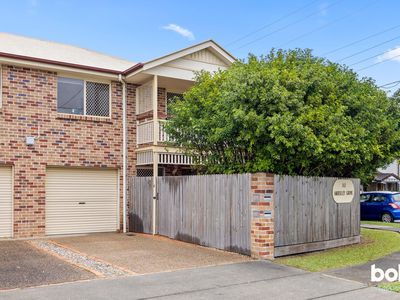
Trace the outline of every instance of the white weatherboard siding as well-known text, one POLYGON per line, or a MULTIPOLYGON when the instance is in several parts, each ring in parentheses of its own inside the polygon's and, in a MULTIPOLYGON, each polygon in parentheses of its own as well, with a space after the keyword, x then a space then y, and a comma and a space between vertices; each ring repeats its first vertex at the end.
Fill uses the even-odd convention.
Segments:
POLYGON ((48 168, 46 178, 46 235, 100 232, 109 232, 118 230, 118 171, 112 170, 78 169, 56 168, 48 168))
POLYGON ((13 203, 12 198, 13 200, 12 191, 13 191, 12 186, 12 167, 0 167, 0 238, 8 237, 12 237, 13 231, 13 203))
POLYGON ((212 73, 220 70, 224 70, 228 68, 228 64, 224 62, 216 56, 210 51, 206 49, 196 52, 183 58, 180 58, 152 68, 144 71, 145 74, 156 75, 165 77, 191 81, 195 81, 195 72, 200 71, 207 71, 212 73))
POLYGON ((184 57, 185 58, 191 60, 208 63, 208 64, 212 64, 222 66, 228 66, 228 64, 221 59, 214 55, 211 51, 207 49, 203 49, 203 50, 198 51, 184 57))

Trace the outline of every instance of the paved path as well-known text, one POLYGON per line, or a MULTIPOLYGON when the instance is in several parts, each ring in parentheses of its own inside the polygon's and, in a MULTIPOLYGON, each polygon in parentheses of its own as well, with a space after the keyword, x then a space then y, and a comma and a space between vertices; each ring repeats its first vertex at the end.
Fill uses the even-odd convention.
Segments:
POLYGON ((376 225, 366 224, 361 224, 362 229, 363 228, 379 230, 391 231, 400 233, 400 228, 393 227, 389 226, 376 225))
POLYGON ((375 264, 377 268, 382 268, 380 269, 386 270, 389 268, 394 268, 397 270, 400 263, 400 252, 397 252, 379 259, 369 262, 365 264, 353 266, 335 270, 328 271, 327 274, 360 282, 370 285, 375 283, 370 282, 371 265, 375 264))
POLYGON ((295 299, 361 299, 365 300, 382 298, 387 299, 399 299, 399 295, 352 281, 340 279, 318 273, 311 273, 300 270, 263 261, 247 262, 162 273, 126 277, 115 279, 102 279, 18 290, 0 292, 0 299, 55 299, 59 300, 68 299, 187 299, 295 299))

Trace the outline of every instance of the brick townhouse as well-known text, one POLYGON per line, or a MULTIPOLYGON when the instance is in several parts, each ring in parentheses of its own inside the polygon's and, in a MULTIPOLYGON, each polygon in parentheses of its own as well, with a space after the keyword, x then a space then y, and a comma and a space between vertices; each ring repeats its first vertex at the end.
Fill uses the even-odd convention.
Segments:
POLYGON ((176 148, 165 148, 168 137, 163 130, 168 114, 168 102, 180 95, 194 84, 194 72, 201 70, 214 71, 227 68, 236 59, 213 41, 207 41, 144 63, 135 63, 81 48, 4 33, 0 34, 0 238, 19 238, 52 235, 127 230, 126 189, 127 176, 163 176, 189 174, 192 161, 176 148))

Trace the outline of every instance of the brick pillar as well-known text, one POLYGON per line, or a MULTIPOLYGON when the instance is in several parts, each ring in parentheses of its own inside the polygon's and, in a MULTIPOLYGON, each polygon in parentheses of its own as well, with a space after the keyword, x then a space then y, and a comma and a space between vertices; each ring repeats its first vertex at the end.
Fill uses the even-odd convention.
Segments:
POLYGON ((274 175, 265 173, 256 173, 251 175, 251 257, 259 259, 274 259, 274 175))
POLYGON ((31 157, 24 161, 15 163, 14 168, 14 237, 19 238, 36 237, 45 235, 45 187, 46 165, 39 161, 35 161, 35 157, 31 157))

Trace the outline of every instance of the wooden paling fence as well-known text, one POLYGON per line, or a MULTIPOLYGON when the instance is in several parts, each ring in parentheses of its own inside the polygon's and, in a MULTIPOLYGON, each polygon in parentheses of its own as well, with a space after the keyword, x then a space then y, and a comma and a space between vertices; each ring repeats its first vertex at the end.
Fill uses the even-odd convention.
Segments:
POLYGON ((356 241, 360 234, 360 203, 359 199, 360 183, 360 179, 350 179, 353 183, 355 192, 353 201, 350 203, 336 203, 333 198, 332 191, 334 183, 339 178, 323 177, 283 176, 275 175, 274 180, 275 194, 274 207, 275 250, 276 256, 313 250, 317 250, 330 246, 339 246, 356 241), (289 247, 293 245, 298 245, 295 247, 289 247))
MULTIPOLYGON (((156 182, 158 194, 156 202, 156 233, 170 238, 249 255, 251 251, 251 230, 252 218, 258 218, 266 212, 258 210, 252 211, 252 201, 270 201, 271 190, 265 191, 265 195, 254 195, 252 188, 252 174, 235 174, 231 175, 211 175, 164 177, 158 177, 156 182)), ((339 178, 319 177, 285 176, 275 175, 273 185, 273 202, 272 213, 274 240, 273 247, 275 256, 319 250, 358 242, 360 233, 360 206, 359 197, 360 183, 359 179, 350 179, 354 186, 354 197, 351 203, 336 203, 332 194, 334 182, 339 178)), ((135 232, 152 233, 153 198, 153 177, 131 177, 129 184, 130 200, 129 204, 130 222, 130 229, 135 232)))
MULTIPOLYGON (((244 254, 250 254, 250 201, 249 197, 250 185, 250 174, 238 174, 236 175, 213 175, 193 176, 159 177, 157 181, 158 190, 157 209, 157 233, 175 239, 244 254)), ((134 200, 132 204, 131 225, 135 232, 152 233, 151 223, 152 203, 152 178, 147 177, 133 177, 131 181, 131 194, 134 200)))

